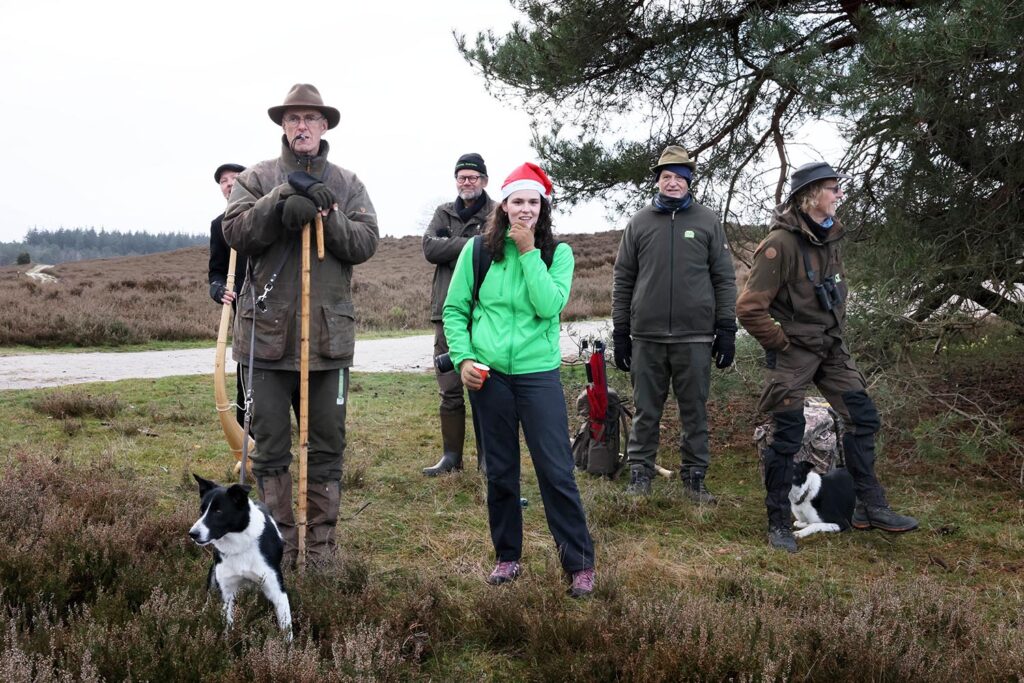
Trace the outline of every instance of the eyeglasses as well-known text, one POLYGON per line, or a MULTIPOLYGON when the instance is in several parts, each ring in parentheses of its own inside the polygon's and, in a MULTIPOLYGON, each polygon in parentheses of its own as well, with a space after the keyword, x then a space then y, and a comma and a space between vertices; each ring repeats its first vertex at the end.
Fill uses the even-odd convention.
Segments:
POLYGON ((288 114, 283 117, 283 121, 285 124, 293 127, 304 121, 307 126, 311 126, 325 119, 323 116, 316 114, 308 114, 304 116, 300 116, 295 114, 288 114))
POLYGON ((456 176, 456 180, 458 184, 475 183, 479 182, 483 175, 463 175, 461 176, 456 176))
POLYGON ((842 189, 840 186, 836 185, 832 186, 824 186, 824 189, 828 190, 835 194, 838 194, 842 189))

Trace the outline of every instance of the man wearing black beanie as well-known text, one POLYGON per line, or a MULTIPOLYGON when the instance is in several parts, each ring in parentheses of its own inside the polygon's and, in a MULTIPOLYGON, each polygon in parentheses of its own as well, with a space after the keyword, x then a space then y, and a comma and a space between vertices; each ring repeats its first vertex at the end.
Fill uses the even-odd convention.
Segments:
MULTIPOLYGON (((465 244, 473 237, 481 233, 496 203, 485 192, 488 179, 486 166, 482 157, 475 153, 461 155, 456 163, 454 172, 457 194, 456 200, 438 206, 423 238, 423 249, 426 259, 436 266, 433 279, 431 302, 431 320, 435 329, 434 353, 435 357, 449 352, 443 327, 442 310, 457 259, 465 244)), ((436 371, 440 397, 440 421, 443 447, 441 459, 433 466, 423 469, 423 475, 434 476, 463 468, 463 452, 465 436, 465 403, 461 378, 455 369, 446 372, 436 371)), ((482 456, 477 438, 478 467, 482 466, 482 456)))

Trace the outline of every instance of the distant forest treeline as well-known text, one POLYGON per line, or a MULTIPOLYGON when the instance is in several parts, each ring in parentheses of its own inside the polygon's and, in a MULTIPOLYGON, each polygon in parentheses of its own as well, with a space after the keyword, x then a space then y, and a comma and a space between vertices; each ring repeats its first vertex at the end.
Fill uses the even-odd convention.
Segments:
POLYGON ((57 230, 30 229, 22 242, 0 243, 0 265, 9 265, 25 261, 25 253, 32 263, 57 264, 66 262, 109 257, 151 254, 208 243, 208 236, 188 234, 183 232, 169 233, 122 232, 80 228, 67 229, 62 228, 57 230))

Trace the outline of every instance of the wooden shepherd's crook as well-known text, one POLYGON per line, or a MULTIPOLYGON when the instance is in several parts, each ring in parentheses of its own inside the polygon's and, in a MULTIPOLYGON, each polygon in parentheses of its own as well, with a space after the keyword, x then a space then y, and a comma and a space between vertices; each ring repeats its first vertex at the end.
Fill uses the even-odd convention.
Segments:
MULTIPOLYGON (((296 522, 298 533, 298 567, 304 569, 306 556, 308 465, 308 427, 309 359, 310 301, 311 239, 311 227, 308 223, 303 226, 302 236, 301 285, 300 367, 300 380, 299 429, 299 463, 298 502, 296 522)), ((316 223, 320 224, 320 217, 318 213, 316 223)))
MULTIPOLYGON (((215 404, 224 434, 236 462, 235 467, 235 474, 240 473, 244 433, 242 428, 237 422, 226 390, 225 379, 225 367, 227 336, 231 325, 232 305, 229 301, 222 305, 221 318, 218 333, 215 356, 214 381, 215 404)), ((235 268, 237 255, 233 248, 230 253, 225 287, 225 291, 234 291, 235 268)), ((255 450, 255 444, 250 436, 248 450, 249 455, 255 450)), ((249 460, 247 469, 251 475, 251 460, 249 460)))

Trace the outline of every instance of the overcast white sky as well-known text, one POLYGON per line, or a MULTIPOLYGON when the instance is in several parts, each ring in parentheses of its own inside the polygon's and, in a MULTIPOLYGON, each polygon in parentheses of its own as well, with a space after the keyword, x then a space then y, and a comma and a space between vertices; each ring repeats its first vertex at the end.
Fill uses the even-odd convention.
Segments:
MULTIPOLYGON (((456 52, 452 30, 471 36, 491 28, 503 34, 517 17, 506 0, 274 1, 183 0, 172 3, 113 0, 0 0, 0 126, 6 135, 0 166, 0 241, 20 241, 28 228, 92 227, 119 230, 208 232, 210 220, 225 207, 212 173, 219 164, 230 161, 247 165, 278 156, 281 131, 267 116, 267 108, 281 103, 293 83, 311 82, 342 116, 339 126, 325 134, 331 145, 330 160, 359 174, 377 209, 382 235, 420 235, 436 204, 454 199, 453 167, 458 156, 471 150, 483 154, 489 168, 492 195, 511 168, 534 158, 528 115, 487 95, 482 78, 456 52)), ((596 205, 556 213, 556 229, 562 232, 588 232, 623 227, 624 219, 609 223, 602 208, 596 205)))
MULTIPOLYGON (((505 31, 516 17, 506 0, 462 0, 367 2, 278 1, 149 3, 136 1, 0 0, 0 124, 6 133, 0 173, 0 241, 20 241, 28 228, 91 227, 121 230, 208 232, 210 220, 225 206, 212 174, 218 164, 230 161, 246 165, 278 155, 281 130, 268 119, 267 108, 281 103, 294 82, 316 84, 327 104, 341 110, 341 124, 327 133, 332 161, 357 173, 364 181, 377 210, 382 235, 420 234, 437 203, 454 200, 453 164, 463 152, 479 151, 487 162, 492 192, 515 165, 534 159, 527 115, 495 100, 455 48, 453 29, 471 36, 488 28, 505 31)), ((559 232, 604 230, 603 211, 596 207, 557 216, 559 232)))

